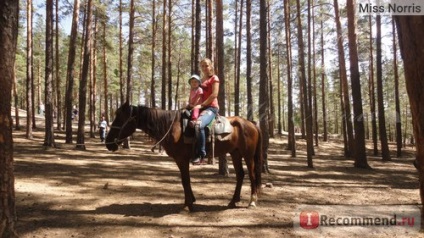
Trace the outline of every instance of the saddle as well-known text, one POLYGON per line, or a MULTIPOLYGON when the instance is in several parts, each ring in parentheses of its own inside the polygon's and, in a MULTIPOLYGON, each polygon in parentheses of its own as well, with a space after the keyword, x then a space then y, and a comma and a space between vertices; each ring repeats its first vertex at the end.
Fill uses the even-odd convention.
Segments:
MULTIPOLYGON (((219 141, 226 141, 230 139, 230 136, 233 131, 233 128, 230 122, 227 118, 223 116, 217 115, 205 129, 206 134, 207 142, 211 142, 215 139, 219 141)), ((195 142, 195 129, 187 125, 190 120, 190 113, 186 110, 184 110, 182 118, 183 118, 182 122, 182 126, 184 135, 184 142, 187 144, 191 144, 195 142)))

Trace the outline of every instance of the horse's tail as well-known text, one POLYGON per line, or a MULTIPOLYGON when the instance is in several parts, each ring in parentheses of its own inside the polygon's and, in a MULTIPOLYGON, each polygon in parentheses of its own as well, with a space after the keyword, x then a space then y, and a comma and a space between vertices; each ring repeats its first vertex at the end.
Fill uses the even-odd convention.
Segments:
POLYGON ((263 162, 262 151, 262 133, 258 124, 256 123, 254 123, 256 128, 258 132, 258 139, 254 156, 255 171, 255 175, 256 185, 258 192, 261 190, 261 184, 262 186, 261 178, 263 162))

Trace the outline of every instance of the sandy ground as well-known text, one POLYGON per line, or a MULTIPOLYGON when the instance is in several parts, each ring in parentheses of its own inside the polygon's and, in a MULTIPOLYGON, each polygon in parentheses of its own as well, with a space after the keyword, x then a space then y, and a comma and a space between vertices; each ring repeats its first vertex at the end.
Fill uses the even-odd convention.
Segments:
POLYGON ((18 219, 17 230, 22 237, 297 237, 409 237, 424 236, 411 227, 362 227, 358 226, 332 227, 325 230, 315 229, 307 230, 300 228, 297 215, 305 204, 314 207, 323 206, 337 213, 339 204, 362 209, 367 206, 377 209, 377 214, 383 210, 397 211, 401 205, 414 209, 419 208, 418 179, 417 173, 412 165, 414 148, 408 147, 403 158, 395 158, 390 162, 382 162, 380 157, 368 157, 372 170, 354 169, 353 162, 342 157, 342 145, 339 141, 321 142, 314 158, 315 169, 307 168, 303 142, 298 140, 298 158, 291 158, 289 152, 284 150, 286 138, 272 139, 269 154, 270 174, 263 174, 264 186, 259 198, 258 208, 247 209, 250 191, 248 179, 245 179, 242 191, 242 200, 234 210, 226 208, 235 188, 235 176, 230 162, 230 177, 217 176, 218 165, 191 166, 192 186, 196 197, 195 212, 182 212, 184 197, 177 166, 166 154, 154 153, 150 151, 151 142, 140 132, 136 131, 131 150, 120 150, 114 153, 108 151, 98 139, 86 139, 87 151, 74 150, 74 145, 64 144, 64 133, 56 133, 57 149, 43 148, 43 129, 37 129, 33 140, 24 139, 24 131, 14 131, 15 152, 16 202, 18 219), (272 186, 265 187, 266 182, 272 186))

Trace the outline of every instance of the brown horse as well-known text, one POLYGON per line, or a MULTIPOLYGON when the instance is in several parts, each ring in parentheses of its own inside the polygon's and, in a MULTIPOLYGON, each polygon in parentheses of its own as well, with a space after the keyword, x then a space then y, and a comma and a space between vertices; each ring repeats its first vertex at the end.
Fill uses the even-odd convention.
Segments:
MULTIPOLYGON (((184 189, 185 199, 184 209, 193 210, 193 204, 195 200, 191 187, 189 171, 190 160, 193 156, 193 152, 192 145, 184 143, 180 111, 170 111, 150 108, 143 106, 132 106, 125 102, 117 111, 116 115, 106 139, 106 147, 112 151, 116 151, 124 139, 133 134, 137 128, 143 131, 162 145, 168 155, 174 159, 181 173, 182 183, 184 189)), ((251 185, 251 196, 249 207, 256 207, 257 195, 261 187, 261 167, 262 163, 261 142, 261 133, 258 127, 251 122, 239 117, 228 117, 234 129, 228 141, 217 141, 215 144, 215 156, 220 156, 230 152, 232 158, 237 180, 235 191, 232 199, 228 205, 230 207, 236 207, 236 203, 240 201, 240 194, 244 176, 244 172, 242 162, 243 157, 247 166, 251 185)))

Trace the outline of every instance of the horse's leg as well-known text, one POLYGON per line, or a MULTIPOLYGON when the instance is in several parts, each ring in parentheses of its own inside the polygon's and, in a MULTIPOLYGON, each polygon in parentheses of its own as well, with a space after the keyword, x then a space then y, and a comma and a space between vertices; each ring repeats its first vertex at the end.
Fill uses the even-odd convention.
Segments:
POLYGON ((235 191, 232 199, 228 205, 228 207, 233 208, 237 207, 236 206, 236 203, 240 201, 240 195, 243 181, 244 177, 244 172, 242 162, 242 158, 239 152, 238 151, 234 151, 236 152, 231 153, 232 160, 236 175, 236 179, 237 181, 235 191))
POLYGON ((249 204, 249 208, 253 208, 256 207, 257 199, 257 195, 258 189, 256 185, 255 166, 254 162, 253 157, 246 157, 245 160, 248 170, 248 173, 251 184, 251 196, 249 204))
POLYGON ((196 200, 193 193, 191 186, 189 168, 189 160, 186 160, 182 158, 175 158, 175 160, 180 171, 184 193, 185 197, 184 210, 188 209, 189 211, 193 211, 193 204, 196 200))

